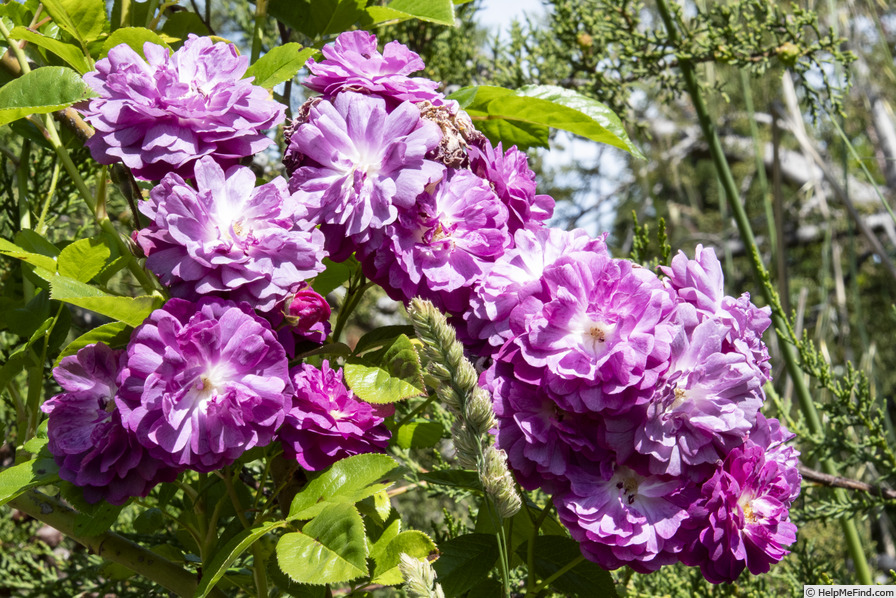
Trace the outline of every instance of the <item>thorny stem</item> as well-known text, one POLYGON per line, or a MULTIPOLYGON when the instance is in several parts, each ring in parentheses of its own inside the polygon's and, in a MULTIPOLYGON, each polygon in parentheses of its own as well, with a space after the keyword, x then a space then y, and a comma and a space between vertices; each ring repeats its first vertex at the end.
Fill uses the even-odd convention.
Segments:
MULTIPOLYGON (((104 559, 120 564, 156 583, 179 596, 194 596, 198 584, 196 575, 159 555, 112 532, 88 536, 77 533, 76 528, 77 513, 56 499, 42 494, 34 490, 30 490, 8 503, 13 507, 52 527, 86 547, 104 559)), ((208 595, 217 598, 226 598, 220 590, 213 589, 208 595)))
MULTIPOLYGON (((751 263, 755 275, 761 283, 761 289, 767 304, 771 306, 773 325, 778 335, 780 348, 789 375, 792 381, 810 432, 819 436, 823 434, 821 420, 813 402, 801 368, 795 345, 797 340, 770 280, 759 253, 752 229, 716 131, 712 123, 691 62, 687 60, 680 60, 679 67, 699 120, 702 132, 708 143, 713 162, 721 180, 741 236, 745 246, 752 248, 751 263)), ((841 518, 840 522, 844 532, 849 552, 854 562, 859 583, 865 585, 871 585, 873 581, 855 523, 852 519, 841 518)), ((676 43, 678 36, 678 30, 665 0, 657 0, 657 6, 670 39, 676 43)), ((830 459, 821 464, 828 475, 836 475, 835 465, 830 459)), ((844 498, 842 489, 835 489, 837 498, 844 498)))
MULTIPOLYGON (((253 575, 256 586, 258 598, 264 597, 268 596, 267 582, 266 576, 265 565, 261 550, 257 543, 253 543, 251 548, 253 555, 253 575)), ((224 481, 229 496, 233 504, 235 511, 240 522, 246 530, 250 530, 252 526, 244 514, 243 509, 232 480, 232 473, 229 468, 224 468, 220 475, 224 481)))

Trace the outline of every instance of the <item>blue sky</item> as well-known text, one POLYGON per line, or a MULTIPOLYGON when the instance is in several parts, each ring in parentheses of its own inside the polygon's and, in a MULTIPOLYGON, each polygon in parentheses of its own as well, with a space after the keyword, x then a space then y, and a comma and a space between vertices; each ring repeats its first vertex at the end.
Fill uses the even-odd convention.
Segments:
POLYGON ((503 30, 514 18, 522 21, 524 13, 533 14, 540 14, 545 12, 540 0, 484 0, 483 7, 478 16, 481 23, 492 29, 498 28, 503 30))

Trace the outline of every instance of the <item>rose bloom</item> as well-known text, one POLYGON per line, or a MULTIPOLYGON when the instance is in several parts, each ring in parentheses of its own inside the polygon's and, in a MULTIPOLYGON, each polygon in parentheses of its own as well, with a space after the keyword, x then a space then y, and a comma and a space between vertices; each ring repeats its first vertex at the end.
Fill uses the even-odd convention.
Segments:
POLYGON ((158 483, 174 481, 179 471, 175 468, 168 467, 150 456, 133 433, 122 425, 121 415, 113 400, 118 388, 116 380, 124 361, 124 351, 111 349, 101 342, 83 347, 77 354, 65 357, 53 371, 54 377, 64 391, 46 401, 41 408, 48 416, 48 447, 60 469, 59 477, 82 488, 85 500, 90 503, 105 501, 116 505, 125 503, 131 497, 147 495, 158 483))
POLYGON ((208 155, 224 166, 229 166, 268 147, 273 141, 261 132, 283 122, 285 106, 271 99, 268 91, 242 78, 249 65, 249 56, 239 56, 233 44, 213 43, 211 39, 191 34, 183 46, 173 54, 167 48, 148 42, 143 45, 145 59, 124 43, 111 49, 106 57, 96 62, 96 70, 84 75, 84 81, 100 96, 91 100, 84 112, 86 120, 94 127, 95 133, 86 143, 93 157, 102 164, 122 162, 131 169, 135 177, 155 181, 171 171, 185 178, 191 177, 195 161, 208 155))
POLYGON ((116 399, 124 424, 154 456, 171 466, 209 472, 230 465, 248 449, 268 444, 283 421, 290 403, 293 389, 289 376, 287 356, 267 322, 261 318, 245 303, 239 304, 217 298, 207 298, 195 303, 179 299, 170 299, 163 308, 154 311, 134 333, 128 346, 125 365, 119 376, 119 392, 116 399))

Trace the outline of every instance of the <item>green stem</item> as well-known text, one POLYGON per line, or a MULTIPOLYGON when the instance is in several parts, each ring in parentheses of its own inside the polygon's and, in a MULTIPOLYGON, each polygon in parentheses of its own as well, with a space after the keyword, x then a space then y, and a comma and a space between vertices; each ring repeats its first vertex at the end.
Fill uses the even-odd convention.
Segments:
POLYGON ((556 580, 584 561, 585 559, 584 555, 579 555, 577 558, 571 561, 541 582, 531 593, 527 591, 526 596, 527 598, 536 596, 556 580))
POLYGON ((51 177, 51 183, 43 204, 39 218, 34 230, 39 234, 43 235, 46 229, 46 219, 53 196, 54 197, 60 174, 60 163, 58 159, 54 163, 53 171, 51 177))
MULTIPOLYGON (((267 598, 268 592, 266 574, 264 560, 260 548, 257 543, 254 543, 251 548, 253 555, 253 573, 258 598, 267 598)), ((232 473, 229 468, 225 468, 221 476, 223 479, 229 495, 239 520, 246 530, 250 530, 252 526, 245 516, 244 512, 232 480, 232 473)))
MULTIPOLYGON (((10 501, 11 506, 58 530, 103 558, 122 565, 179 596, 194 596, 198 584, 196 574, 183 569, 176 564, 145 548, 112 532, 89 536, 80 534, 76 530, 77 513, 56 499, 42 494, 33 489, 10 501)), ((224 598, 224 594, 218 590, 213 590, 209 595, 215 598, 224 598)))
POLYGON ((263 26, 266 19, 267 7, 267 0, 256 0, 256 10, 251 55, 251 63, 255 63, 258 59, 261 51, 262 43, 263 26))
MULTIPOLYGON (((51 114, 45 114, 43 121, 44 133, 82 197, 88 205, 102 230, 110 234, 117 244, 123 256, 127 257, 127 266, 145 291, 150 294, 157 294, 161 287, 157 280, 152 277, 137 263, 136 259, 128 246, 106 216, 97 214, 97 203, 70 157, 59 136, 51 114)), ((16 57, 23 75, 30 73, 30 67, 23 50, 9 37, 10 33, 4 23, 0 22, 0 33, 16 57)), ((40 120, 34 119, 35 124, 40 125, 40 120)))
POLYGON ((410 421, 410 420, 423 411, 431 404, 432 404, 437 397, 436 393, 432 393, 427 399, 422 402, 413 410, 402 418, 396 425, 396 429, 399 428, 410 421))
POLYGON ((367 282, 362 273, 358 271, 351 281, 337 319, 334 329, 332 337, 333 342, 338 342, 350 315, 358 305, 365 291, 370 287, 372 283, 367 282))
MULTIPOLYGON (((800 363, 795 344, 798 340, 785 314, 759 254, 751 226, 726 159, 721 143, 711 119, 692 65, 690 61, 681 59, 679 65, 685 85, 694 105, 702 132, 708 143, 713 162, 721 179, 742 239, 746 247, 751 248, 751 264, 757 279, 761 282, 761 289, 767 304, 771 306, 773 325, 778 335, 780 347, 788 373, 792 381, 810 432, 815 435, 823 435, 823 430, 820 418, 811 397, 800 363)), ((842 517, 841 522, 849 552, 854 562, 859 583, 865 585, 874 583, 854 521, 842 517)), ((671 42, 674 46, 678 41, 678 31, 665 0, 657 0, 657 6, 671 42)), ((832 460, 826 460, 821 464, 827 474, 836 475, 836 468, 832 460)), ((841 492, 836 494, 838 499, 845 499, 841 492)))

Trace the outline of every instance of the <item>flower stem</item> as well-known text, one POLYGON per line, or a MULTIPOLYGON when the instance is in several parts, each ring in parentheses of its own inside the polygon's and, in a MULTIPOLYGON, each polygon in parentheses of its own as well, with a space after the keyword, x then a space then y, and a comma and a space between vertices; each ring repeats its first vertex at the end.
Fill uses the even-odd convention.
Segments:
MULTIPOLYGON (((42 494, 34 490, 30 490, 8 503, 13 507, 58 530, 103 558, 122 565, 154 582, 179 596, 194 596, 198 583, 195 574, 180 567, 176 564, 151 551, 112 532, 89 536, 77 533, 76 528, 77 513, 56 499, 42 494)), ((226 598, 220 590, 214 589, 208 595, 216 598, 226 598)))
POLYGON ((584 555, 580 555, 559 569, 536 586, 531 592, 527 591, 526 596, 527 598, 531 597, 533 598, 546 588, 557 579, 571 570, 585 560, 584 555))
MULTIPOLYGON (((808 388, 795 346, 797 339, 764 266, 745 210, 719 138, 711 119, 697 80, 693 64, 689 60, 679 59, 679 66, 686 88, 694 106, 702 132, 709 146, 711 156, 731 207, 741 237, 746 247, 751 248, 751 264, 767 304, 771 307, 773 325, 778 335, 780 348, 789 375, 794 385, 801 409, 806 419, 810 434, 823 435, 822 423, 808 388)), ((855 523, 852 519, 842 518, 841 523, 849 552, 855 564, 857 577, 860 584, 869 585, 873 583, 870 568, 867 562, 855 523)), ((678 30, 665 0, 657 0, 657 6, 673 46, 678 40, 678 30)), ((826 473, 836 476, 836 468, 832 460, 826 460, 821 464, 826 473)), ((836 489, 837 499, 845 499, 842 489, 836 489)))
POLYGON ((260 55, 262 44, 263 25, 266 20, 267 6, 267 0, 256 0, 256 4, 255 21, 253 35, 251 55, 251 63, 255 63, 258 59, 260 55))

